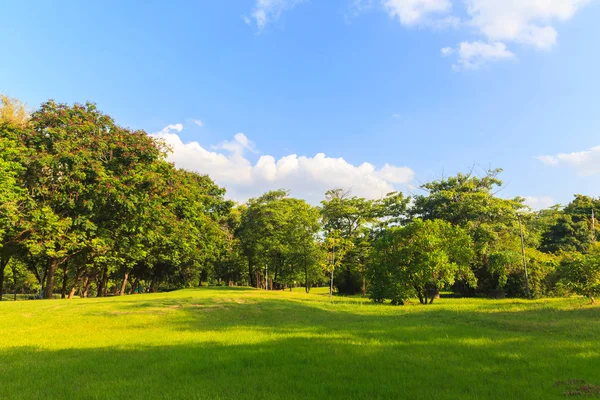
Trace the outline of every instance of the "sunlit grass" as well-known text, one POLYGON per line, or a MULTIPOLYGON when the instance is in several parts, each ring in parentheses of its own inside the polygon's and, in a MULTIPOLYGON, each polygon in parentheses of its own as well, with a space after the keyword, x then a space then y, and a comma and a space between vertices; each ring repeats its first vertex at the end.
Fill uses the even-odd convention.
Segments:
POLYGON ((600 385, 600 308, 588 305, 584 299, 515 300, 443 299, 429 306, 411 305, 400 307, 373 304, 362 298, 327 297, 327 288, 313 289, 309 295, 302 290, 268 292, 241 288, 205 288, 167 293, 96 299, 8 302, 0 303, 0 399, 71 398, 196 398, 209 399, 304 398, 511 399, 535 399, 562 398, 564 390, 555 382, 576 379, 600 385))

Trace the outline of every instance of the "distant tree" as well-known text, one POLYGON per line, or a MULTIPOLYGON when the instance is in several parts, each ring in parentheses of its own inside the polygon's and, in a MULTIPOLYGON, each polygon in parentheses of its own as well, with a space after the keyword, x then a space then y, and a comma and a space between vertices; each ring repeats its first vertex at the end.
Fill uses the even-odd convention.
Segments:
POLYGON ((597 244, 588 254, 580 254, 574 253, 567 256, 561 263, 560 268, 561 282, 577 294, 588 297, 593 304, 596 297, 600 296, 600 248, 597 244))
POLYGON ((597 219, 595 226, 596 232, 592 232, 592 210, 597 216, 600 208, 600 199, 594 199, 588 196, 576 195, 574 200, 564 208, 542 234, 540 248, 544 252, 556 253, 561 252, 587 252, 595 238, 600 239, 600 225, 597 219))
POLYGON ((25 105, 20 101, 18 99, 9 97, 3 94, 0 94, 0 124, 7 124, 18 127, 23 127, 27 124, 30 114, 25 105))
MULTIPOLYGON (((353 240, 343 237, 340 231, 336 229, 328 232, 324 241, 324 245, 327 254, 325 263, 324 264, 324 269, 330 274, 329 281, 330 285, 329 290, 329 295, 332 296, 334 288, 334 281, 335 271, 339 269, 342 266, 346 256, 353 246, 353 240)), ((346 267, 346 271, 349 271, 349 267, 346 267)))
POLYGON ((355 254, 363 249, 359 246, 355 246, 356 242, 361 242, 368 233, 365 229, 377 216, 373 201, 351 195, 350 191, 340 189, 336 189, 326 192, 326 198, 322 201, 321 214, 323 230, 326 238, 335 242, 342 240, 343 247, 337 246, 333 242, 331 246, 327 246, 332 253, 331 257, 337 261, 334 269, 336 286, 339 292, 345 294, 355 294, 361 292, 365 265, 361 254, 355 254), (345 250, 343 255, 339 252, 342 248, 345 250))
MULTIPOLYGON (((238 236, 244 253, 247 258, 251 276, 257 287, 261 287, 261 281, 265 278, 265 288, 272 288, 274 283, 281 288, 288 286, 301 279, 302 271, 306 274, 315 271, 313 267, 317 261, 316 236, 319 230, 318 211, 304 201, 288 197, 288 191, 280 190, 267 193, 258 198, 249 200, 247 206, 242 213, 238 236)), ((305 283, 313 280, 305 275, 304 279, 305 283)))

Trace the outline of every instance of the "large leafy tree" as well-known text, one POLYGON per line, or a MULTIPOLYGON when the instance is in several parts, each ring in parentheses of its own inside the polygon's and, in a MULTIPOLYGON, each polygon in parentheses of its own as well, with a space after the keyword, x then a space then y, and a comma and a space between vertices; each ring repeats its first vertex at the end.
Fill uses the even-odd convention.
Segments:
POLYGON ((375 259, 370 271, 373 288, 370 296, 379 303, 385 299, 391 299, 394 304, 403 304, 407 298, 416 296, 422 304, 432 303, 441 289, 454 283, 457 278, 463 280, 476 287, 477 280, 470 268, 473 255, 473 245, 471 239, 465 230, 442 220, 430 220, 424 221, 417 219, 402 227, 395 227, 381 233, 376 243, 374 254, 375 259))
POLYGON ((20 144, 19 137, 29 120, 29 112, 23 103, 18 100, 2 94, 0 98, 0 300, 2 300, 3 294, 5 270, 10 261, 18 252, 22 251, 21 243, 26 236, 28 230, 26 220, 27 211, 31 205, 27 191, 22 188, 22 181, 24 169, 24 163, 27 156, 27 149, 20 144))
POLYGON ((140 228, 137 215, 144 215, 144 208, 149 197, 157 194, 153 189, 155 175, 149 165, 161 161, 165 153, 142 131, 131 131, 120 127, 108 116, 98 111, 94 104, 68 106, 49 101, 33 114, 22 136, 22 143, 33 152, 28 161, 24 183, 36 205, 31 214, 32 229, 26 244, 30 253, 42 262, 45 278, 44 297, 50 298, 54 290, 54 278, 58 268, 78 255, 88 253, 92 256, 104 256, 97 261, 104 262, 100 284, 106 281, 110 269, 117 265, 125 253, 134 252, 134 246, 129 246, 117 254, 99 254, 98 249, 114 248, 113 244, 122 243, 122 238, 134 235, 140 228))
POLYGON ((266 288, 273 287, 273 283, 280 288, 291 285, 295 282, 300 281, 311 284, 314 280, 312 275, 315 271, 314 265, 318 265, 316 237, 319 230, 318 217, 318 211, 304 201, 288 197, 287 191, 281 190, 267 193, 260 197, 249 201, 247 207, 243 210, 238 235, 250 269, 250 276, 254 276, 254 283, 259 287, 264 277, 266 288))
MULTIPOLYGON (((478 279, 480 290, 487 292, 501 288, 506 282, 505 277, 513 270, 519 268, 518 257, 520 250, 518 219, 518 213, 525 210, 522 198, 506 199, 497 196, 503 182, 499 179, 500 169, 486 170, 480 177, 473 172, 458 175, 425 184, 421 187, 427 194, 414 196, 414 205, 410 211, 411 216, 429 220, 440 219, 462 228, 469 234, 474 243, 475 255, 472 262, 472 268, 478 279)), ((474 288, 461 281, 460 290, 472 291, 474 288)))
POLYGON ((26 150, 18 143, 17 138, 20 128, 7 122, 0 121, 0 299, 2 301, 5 270, 10 260, 20 249, 20 245, 28 230, 26 220, 27 210, 31 204, 28 200, 27 192, 21 186, 21 180, 24 169, 22 163, 26 150))

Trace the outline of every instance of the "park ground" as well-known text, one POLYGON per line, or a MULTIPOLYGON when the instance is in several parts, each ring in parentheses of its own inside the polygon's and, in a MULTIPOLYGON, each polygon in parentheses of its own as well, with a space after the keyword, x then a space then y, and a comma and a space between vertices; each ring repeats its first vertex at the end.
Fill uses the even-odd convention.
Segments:
POLYGON ((411 304, 401 307, 373 304, 362 298, 328 297, 322 289, 308 295, 302 292, 270 292, 241 288, 199 288, 166 293, 107 298, 8 302, 0 302, 0 399, 311 399, 529 399, 590 398, 600 393, 600 308, 581 298, 532 300, 441 299, 430 306, 411 304))

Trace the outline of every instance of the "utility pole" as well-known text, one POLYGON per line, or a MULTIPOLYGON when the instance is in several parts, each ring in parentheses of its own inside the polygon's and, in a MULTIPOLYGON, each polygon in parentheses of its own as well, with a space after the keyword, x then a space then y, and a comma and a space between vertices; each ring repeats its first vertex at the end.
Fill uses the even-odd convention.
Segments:
POLYGON ((592 243, 595 243, 596 239, 595 221, 594 209, 592 207, 592 217, 591 215, 592 221, 592 243))
POLYGON ((330 299, 332 297, 333 289, 334 269, 335 265, 335 237, 333 240, 332 264, 331 268, 330 283, 330 288, 329 295, 330 299))
POLYGON ((265 268, 265 290, 269 290, 268 285, 268 265, 266 265, 265 268))
POLYGON ((521 245, 523 262, 525 274, 526 290, 526 294, 527 298, 530 298, 530 293, 528 275, 527 266, 527 262, 525 252, 525 248, 523 230, 520 214, 517 214, 519 225, 520 231, 521 245))

